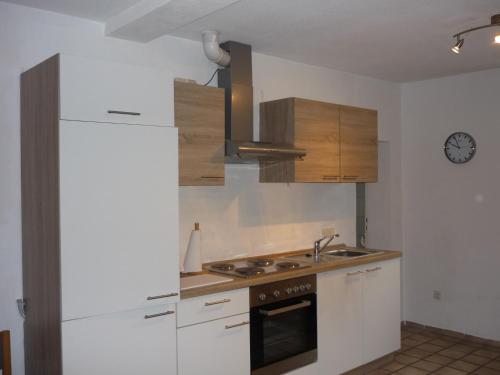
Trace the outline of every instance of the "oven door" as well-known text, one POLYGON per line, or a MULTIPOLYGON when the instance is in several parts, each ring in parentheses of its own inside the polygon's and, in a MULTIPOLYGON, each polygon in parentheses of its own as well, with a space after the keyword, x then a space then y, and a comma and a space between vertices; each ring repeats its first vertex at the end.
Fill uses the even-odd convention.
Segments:
POLYGON ((287 300, 251 308, 251 363, 252 375, 281 374, 317 361, 317 329, 316 294, 311 294, 287 300))

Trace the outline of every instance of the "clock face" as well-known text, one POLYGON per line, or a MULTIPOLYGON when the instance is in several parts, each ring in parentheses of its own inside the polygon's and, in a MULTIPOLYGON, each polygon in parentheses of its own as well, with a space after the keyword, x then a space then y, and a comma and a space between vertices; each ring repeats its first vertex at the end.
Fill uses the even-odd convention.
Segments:
POLYGON ((458 164, 462 164, 467 162, 471 160, 474 155, 476 151, 476 143, 473 137, 467 133, 461 132, 457 132, 450 135, 447 139, 444 146, 444 151, 447 158, 452 162, 458 164))

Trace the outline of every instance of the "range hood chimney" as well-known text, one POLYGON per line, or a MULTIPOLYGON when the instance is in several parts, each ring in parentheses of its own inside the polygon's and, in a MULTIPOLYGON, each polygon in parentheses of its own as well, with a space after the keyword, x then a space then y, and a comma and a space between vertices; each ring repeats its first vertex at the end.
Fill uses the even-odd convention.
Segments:
POLYGON ((231 162, 253 162, 261 160, 276 160, 301 158, 306 155, 306 150, 296 148, 292 145, 257 142, 253 142, 253 99, 251 46, 246 44, 233 41, 229 41, 219 45, 217 31, 207 31, 203 33, 204 50, 208 58, 223 67, 218 74, 218 86, 225 89, 225 136, 226 140, 225 151, 227 159, 231 162))

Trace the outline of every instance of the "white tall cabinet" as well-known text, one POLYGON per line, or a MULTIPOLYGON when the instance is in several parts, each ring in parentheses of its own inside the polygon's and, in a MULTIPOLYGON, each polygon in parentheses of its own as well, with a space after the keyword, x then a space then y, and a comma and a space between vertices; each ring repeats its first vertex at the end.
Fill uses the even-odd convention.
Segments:
POLYGON ((23 273, 24 295, 27 305, 25 328, 26 374, 64 375, 95 374, 176 374, 176 304, 179 300, 178 216, 178 137, 173 122, 173 80, 169 72, 126 65, 57 55, 22 74, 22 94, 23 273))
POLYGON ((336 270, 318 274, 318 361, 319 373, 338 374, 348 371, 398 350, 400 346, 400 258, 349 268, 336 270))

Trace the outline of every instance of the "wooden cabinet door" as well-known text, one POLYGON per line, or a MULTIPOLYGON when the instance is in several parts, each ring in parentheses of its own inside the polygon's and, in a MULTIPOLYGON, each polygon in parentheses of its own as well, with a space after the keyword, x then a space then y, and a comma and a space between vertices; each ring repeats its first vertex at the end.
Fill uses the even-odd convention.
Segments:
POLYGON ((364 362, 367 363, 400 349, 400 258, 372 264, 368 264, 364 266, 364 322, 364 340, 363 344, 364 362))
POLYGON ((296 98, 294 101, 294 112, 295 116, 294 121, 294 143, 296 147, 307 149, 307 154, 303 161, 295 161, 295 182, 338 182, 340 173, 339 142, 339 107, 334 104, 296 98))
POLYGON ((340 106, 340 134, 341 178, 343 182, 376 182, 378 177, 378 148, 377 111, 354 107, 340 106))
POLYGON ((202 86, 197 84, 180 82, 175 82, 175 124, 179 129, 179 182, 181 186, 205 186, 224 185, 225 126, 224 89, 202 86))
POLYGON ((363 344, 363 274, 360 267, 356 267, 318 274, 318 362, 320 374, 340 374, 363 364, 363 356, 362 352, 363 344))
POLYGON ((66 320, 151 306, 162 303, 179 301, 178 199, 178 176, 177 129, 173 127, 143 126, 84 122, 62 121, 59 128, 60 134, 60 207, 62 319, 66 320), (171 296, 163 298, 148 300, 150 296, 171 296))
POLYGON ((250 347, 249 314, 245 313, 226 318, 189 326, 178 329, 178 375, 197 375, 201 374, 214 375, 241 375, 250 374, 250 347))
POLYGON ((177 373, 176 354, 176 343, 175 304, 151 307, 147 309, 140 309, 62 322, 62 342, 63 374, 68 375, 107 375, 111 374, 130 375, 144 374, 153 375, 172 375, 177 373), (146 315, 166 314, 146 319, 146 315))
POLYGON ((66 120, 73 120, 166 126, 173 126, 173 78, 170 71, 70 56, 60 55, 60 118, 66 120))

